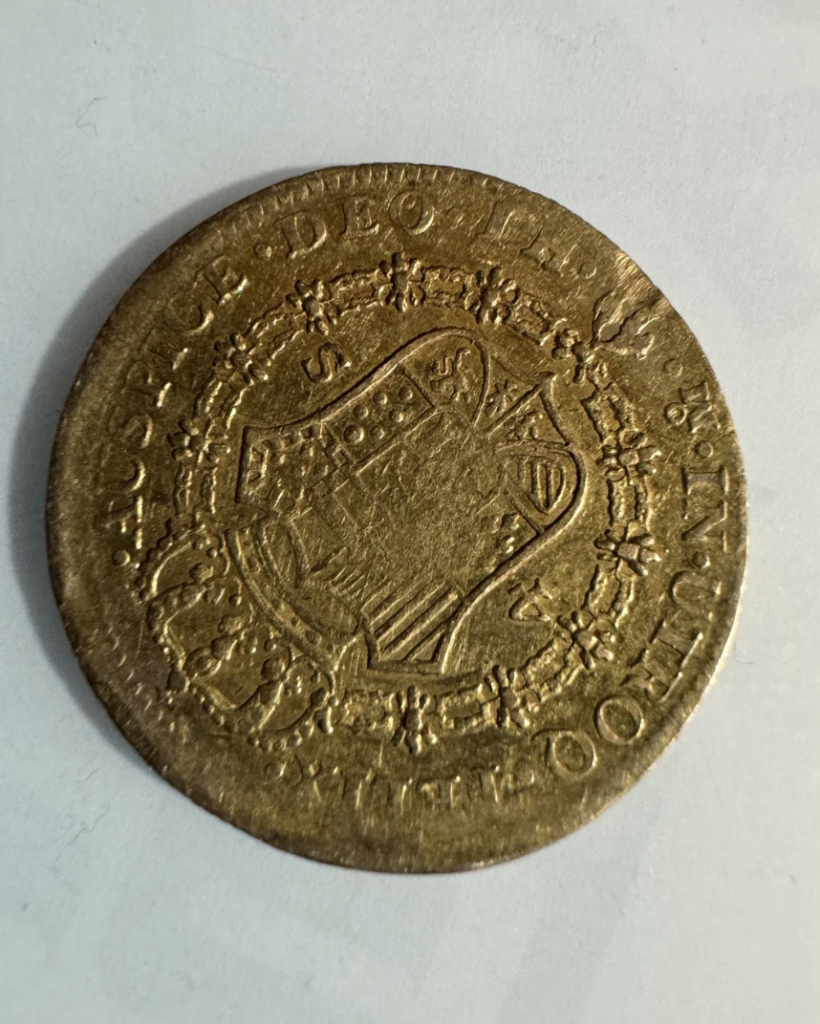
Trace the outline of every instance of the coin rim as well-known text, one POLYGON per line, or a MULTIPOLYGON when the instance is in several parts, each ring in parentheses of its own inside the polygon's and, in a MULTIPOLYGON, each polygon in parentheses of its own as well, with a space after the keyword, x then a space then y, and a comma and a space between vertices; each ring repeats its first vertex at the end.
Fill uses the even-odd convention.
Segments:
MULTIPOLYGON (((95 375, 101 352, 121 315, 135 299, 135 288, 162 271, 178 253, 214 227, 217 221, 232 219, 243 207, 260 197, 334 174, 349 174, 366 169, 372 171, 435 171, 472 179, 474 184, 515 190, 559 207, 620 252, 625 252, 604 233, 556 201, 523 186, 479 172, 439 164, 381 163, 333 166, 290 177, 249 194, 206 218, 165 249, 137 276, 119 300, 97 334, 78 371, 64 404, 50 457, 46 504, 46 539, 50 577, 66 633, 86 678, 127 741, 154 770, 199 806, 250 835, 281 850, 335 866, 391 874, 438 874, 472 870, 505 862, 547 846, 580 829, 627 792, 653 766, 676 737, 724 666, 739 620, 748 571, 748 494, 742 453, 731 414, 708 357, 682 317, 683 322, 721 396, 726 419, 721 436, 730 435, 737 461, 737 477, 732 479, 736 495, 731 509, 743 541, 735 555, 738 562, 738 583, 726 606, 730 611, 716 626, 711 645, 716 652, 712 672, 695 677, 678 701, 674 714, 663 722, 630 761, 629 776, 622 775, 602 786, 598 805, 569 821, 562 819, 554 833, 544 841, 516 846, 512 851, 468 862, 443 858, 438 863, 405 865, 366 862, 359 847, 353 851, 340 848, 334 857, 328 848, 305 836, 278 833, 275 828, 255 829, 218 804, 206 790, 186 781, 161 756, 150 732, 136 720, 125 700, 99 674, 84 655, 79 617, 65 594, 63 572, 61 493, 70 486, 66 456, 78 405, 82 400, 89 380, 95 375)), ((638 267, 644 279, 654 286, 654 282, 638 267)))

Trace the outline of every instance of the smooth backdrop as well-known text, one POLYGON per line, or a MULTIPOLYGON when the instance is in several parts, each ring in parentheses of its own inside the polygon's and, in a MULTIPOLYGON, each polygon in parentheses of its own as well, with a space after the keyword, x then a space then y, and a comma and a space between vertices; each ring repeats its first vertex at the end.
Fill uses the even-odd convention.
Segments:
POLYGON ((0 1017, 5 1024, 204 1024, 239 1021, 296 1024, 543 1021, 564 1024, 815 1024, 820 1018, 820 758, 818 400, 820 377, 820 6, 816 0, 507 0, 503 2, 200 0, 3 0, 0 4, 0 430, 2 489, 0 588, 0 1017), (591 825, 551 848, 502 867, 451 877, 399 878, 333 869, 275 851, 204 813, 146 768, 110 723, 74 662, 50 594, 43 534, 43 503, 49 449, 62 402, 84 354, 117 298, 165 247, 208 215, 265 184, 320 166, 383 160, 441 163, 487 171, 553 197, 587 219, 630 253, 685 317, 712 361, 733 412, 746 460, 751 512, 750 562, 740 624, 723 670, 682 735, 639 786, 591 825))

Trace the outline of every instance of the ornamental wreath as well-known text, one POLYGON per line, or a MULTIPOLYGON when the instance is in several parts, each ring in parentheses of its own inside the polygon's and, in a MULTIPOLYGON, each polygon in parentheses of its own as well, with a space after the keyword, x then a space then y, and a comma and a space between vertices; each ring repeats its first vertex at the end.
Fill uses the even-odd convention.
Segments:
MULTIPOLYGON (((621 388, 611 378, 607 358, 610 353, 643 359, 654 341, 647 328, 658 315, 657 291, 637 303, 612 290, 596 302, 588 340, 495 265, 474 270, 426 265, 398 251, 375 268, 343 274, 329 281, 295 281, 292 293, 249 325, 247 330, 216 342, 212 370, 190 413, 167 439, 176 465, 173 519, 138 568, 136 583, 151 634, 169 661, 168 687, 157 697, 169 713, 200 704, 222 735, 271 754, 340 728, 384 740, 417 755, 448 736, 483 730, 527 731, 534 729, 539 708, 572 685, 582 670, 593 673, 612 660, 635 589, 659 559, 648 525, 651 480, 660 451, 651 443, 621 388), (271 379, 275 357, 303 331, 329 337, 345 317, 371 307, 391 307, 401 314, 424 305, 466 311, 490 329, 501 323, 573 367, 572 381, 593 391, 580 402, 601 441, 598 463, 607 482, 609 527, 595 542, 598 559, 581 606, 566 615, 554 615, 551 596, 539 580, 514 584, 510 616, 521 620, 536 619, 553 624, 549 642, 521 666, 489 665, 475 683, 446 688, 446 679, 426 688, 417 682, 399 689, 346 689, 260 613, 245 588, 215 522, 217 470, 228 449, 228 430, 246 392, 271 379), (238 706, 230 705, 207 681, 226 661, 263 652, 256 691, 238 706), (228 608, 209 642, 190 651, 174 626, 175 615, 199 605, 228 608), (165 567, 182 556, 188 559, 188 578, 168 587, 163 582, 165 567), (284 700, 301 709, 285 726, 272 724, 284 700)), ((502 387, 489 400, 503 407, 513 400, 502 387)))

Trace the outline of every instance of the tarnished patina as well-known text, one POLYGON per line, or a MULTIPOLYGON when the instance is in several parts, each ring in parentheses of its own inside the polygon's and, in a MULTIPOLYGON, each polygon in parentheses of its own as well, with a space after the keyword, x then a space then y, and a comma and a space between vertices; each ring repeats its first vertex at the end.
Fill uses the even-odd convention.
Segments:
POLYGON ((637 779, 676 734, 715 671, 735 614, 744 566, 745 512, 743 470, 732 424, 714 375, 692 334, 655 285, 610 241, 555 202, 491 177, 437 166, 375 165, 318 172, 271 187, 221 212, 174 245, 130 288, 95 342, 68 402, 54 453, 48 517, 52 567, 58 600, 80 662, 120 728, 154 767, 204 807, 270 843, 323 861, 388 871, 443 871, 489 864, 549 843, 589 820, 637 779))

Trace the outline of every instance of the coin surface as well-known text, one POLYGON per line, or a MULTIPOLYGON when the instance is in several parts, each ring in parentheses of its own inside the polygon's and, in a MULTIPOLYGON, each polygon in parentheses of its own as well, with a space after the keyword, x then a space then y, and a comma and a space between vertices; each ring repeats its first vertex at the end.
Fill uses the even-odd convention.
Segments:
POLYGON ((173 245, 128 291, 100 333, 75 383, 61 423, 52 461, 48 516, 51 567, 59 606, 84 671, 125 736, 169 781, 207 809, 275 846, 324 861, 387 871, 446 871, 494 863, 549 843, 583 824, 634 783, 677 733, 714 673, 735 616, 743 572, 746 528, 743 468, 731 420, 712 370, 690 331, 657 288, 616 245, 557 203, 492 177, 438 166, 376 165, 316 172, 263 190, 218 214, 173 245))

